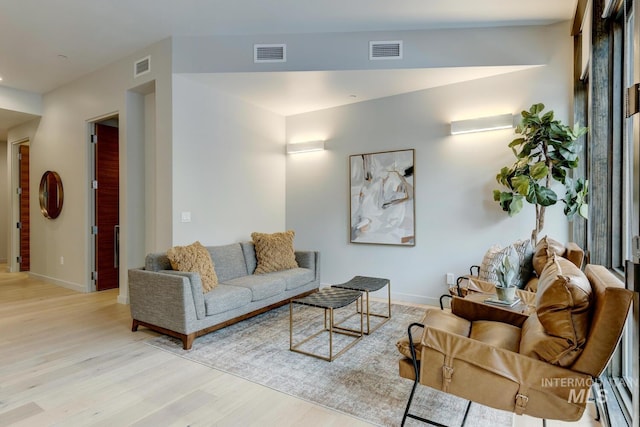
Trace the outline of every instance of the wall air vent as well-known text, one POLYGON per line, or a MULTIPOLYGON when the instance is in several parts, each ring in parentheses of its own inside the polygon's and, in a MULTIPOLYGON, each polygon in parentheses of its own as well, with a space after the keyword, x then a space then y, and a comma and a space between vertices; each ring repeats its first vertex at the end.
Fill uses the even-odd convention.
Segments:
POLYGON ((279 62, 286 62, 286 44, 254 44, 254 63, 279 62))
POLYGON ((403 41, 369 41, 369 59, 372 60, 400 59, 402 59, 403 55, 403 41))
POLYGON ((134 63, 134 78, 138 77, 149 72, 150 72, 150 56, 145 57, 139 60, 134 63))

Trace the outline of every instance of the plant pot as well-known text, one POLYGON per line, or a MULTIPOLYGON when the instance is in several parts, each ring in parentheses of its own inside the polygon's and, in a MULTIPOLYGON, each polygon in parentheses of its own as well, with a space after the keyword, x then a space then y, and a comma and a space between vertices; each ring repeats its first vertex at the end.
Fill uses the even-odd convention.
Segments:
POLYGON ((496 290, 497 298, 502 301, 509 302, 509 303, 514 301, 515 299, 515 295, 516 287, 504 287, 496 286, 496 290))

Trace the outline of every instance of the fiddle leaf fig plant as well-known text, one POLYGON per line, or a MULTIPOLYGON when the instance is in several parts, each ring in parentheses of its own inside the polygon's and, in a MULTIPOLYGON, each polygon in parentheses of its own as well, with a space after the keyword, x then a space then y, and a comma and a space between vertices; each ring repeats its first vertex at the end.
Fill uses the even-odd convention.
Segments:
POLYGON ((511 167, 503 167, 496 177, 497 182, 506 188, 506 190, 494 190, 494 199, 509 216, 514 216, 522 210, 525 201, 536 206, 536 223, 531 236, 532 243, 536 245, 539 232, 543 229, 546 208, 555 204, 560 200, 565 204, 564 212, 569 221, 577 214, 587 219, 588 205, 588 182, 580 178, 573 180, 569 173, 578 166, 579 147, 575 142, 582 136, 587 133, 588 129, 577 124, 572 128, 555 119, 553 110, 542 114, 545 107, 542 103, 532 104, 529 111, 521 111, 522 120, 514 132, 520 135, 509 144, 517 160, 511 167), (566 190, 564 199, 560 199, 552 188, 553 181, 562 183, 566 190))

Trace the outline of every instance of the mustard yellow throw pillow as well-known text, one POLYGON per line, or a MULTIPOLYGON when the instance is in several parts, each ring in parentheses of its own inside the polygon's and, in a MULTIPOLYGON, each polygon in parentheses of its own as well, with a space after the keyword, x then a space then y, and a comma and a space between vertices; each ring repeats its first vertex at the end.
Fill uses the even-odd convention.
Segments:
POLYGON ((214 269, 214 264, 208 251, 198 240, 189 246, 175 246, 167 251, 167 256, 174 270, 186 272, 196 272, 200 274, 203 292, 208 292, 218 285, 218 279, 214 269))
POLYGON ((255 249, 257 260, 257 265, 254 274, 262 274, 270 272, 280 271, 299 267, 294 256, 293 240, 295 235, 294 231, 290 230, 289 231, 270 234, 260 233, 255 232, 251 234, 255 249))

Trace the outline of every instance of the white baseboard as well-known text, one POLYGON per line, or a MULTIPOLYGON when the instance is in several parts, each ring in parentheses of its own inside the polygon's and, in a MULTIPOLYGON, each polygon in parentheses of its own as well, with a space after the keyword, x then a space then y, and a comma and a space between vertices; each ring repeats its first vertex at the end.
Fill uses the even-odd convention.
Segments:
POLYGON ((430 297, 419 295, 410 294, 402 293, 396 293, 392 292, 391 295, 392 302, 402 302, 414 304, 418 304, 434 306, 439 306, 439 298, 430 297))
POLYGON ((121 304, 128 305, 129 303, 129 297, 130 296, 126 295, 119 294, 117 298, 117 302, 121 304))
POLYGON ((79 292, 85 293, 89 292, 85 285, 75 283, 57 279, 36 273, 28 272, 29 276, 49 283, 69 289, 79 292))

